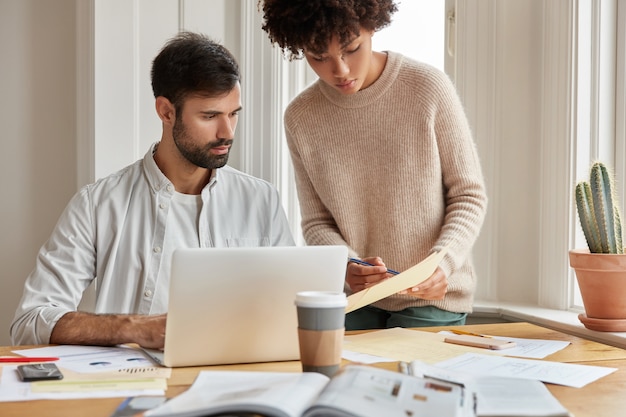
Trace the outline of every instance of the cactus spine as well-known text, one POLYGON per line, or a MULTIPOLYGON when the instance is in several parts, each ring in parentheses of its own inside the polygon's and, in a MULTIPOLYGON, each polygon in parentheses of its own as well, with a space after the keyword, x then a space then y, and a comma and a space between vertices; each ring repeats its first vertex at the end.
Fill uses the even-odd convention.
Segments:
POLYGON ((596 161, 591 168, 589 182, 583 181, 576 185, 575 194, 577 209, 580 221, 590 252, 595 253, 624 253, 622 238, 621 218, 614 192, 613 179, 604 164, 596 161))

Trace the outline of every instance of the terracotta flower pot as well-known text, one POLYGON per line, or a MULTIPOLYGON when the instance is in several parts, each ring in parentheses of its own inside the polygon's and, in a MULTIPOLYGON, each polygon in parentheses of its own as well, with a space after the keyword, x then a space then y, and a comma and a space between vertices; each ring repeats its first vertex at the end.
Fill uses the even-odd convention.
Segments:
POLYGON ((590 253, 588 249, 576 249, 569 252, 570 265, 575 271, 585 310, 585 314, 578 315, 580 320, 588 329, 602 331, 626 331, 626 254, 608 254, 590 253))

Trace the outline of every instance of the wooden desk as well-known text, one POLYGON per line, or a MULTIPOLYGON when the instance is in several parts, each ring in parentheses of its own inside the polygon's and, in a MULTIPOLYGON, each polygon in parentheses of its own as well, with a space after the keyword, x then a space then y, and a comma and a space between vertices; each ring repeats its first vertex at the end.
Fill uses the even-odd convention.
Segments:
MULTIPOLYGON (((524 338, 533 338, 571 341, 570 346, 546 358, 553 361, 613 367, 619 370, 582 388, 574 388, 547 384, 550 390, 575 417, 591 417, 618 416, 623 414, 626 406, 626 350, 586 340, 527 323, 500 323, 495 324, 468 325, 463 328, 472 332, 524 338)), ((71 400, 48 400, 24 402, 0 403, 0 416, 5 417, 23 416, 72 417, 109 417, 123 399, 110 397, 107 399, 71 400)), ((250 364, 204 367, 174 368, 168 383, 167 397, 171 397, 180 394, 191 384, 200 370, 244 370, 300 372, 300 362, 279 362, 277 363, 250 364)), ((0 355, 10 354, 12 347, 0 347, 0 355)), ((396 370, 396 363, 379 364, 379 366, 396 370)), ((447 327, 434 327, 418 329, 437 332, 447 327)))

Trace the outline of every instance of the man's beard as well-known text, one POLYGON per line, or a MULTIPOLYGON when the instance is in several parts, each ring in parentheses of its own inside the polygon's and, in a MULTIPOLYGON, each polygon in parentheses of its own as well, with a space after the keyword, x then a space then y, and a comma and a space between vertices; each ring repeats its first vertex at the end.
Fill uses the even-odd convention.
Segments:
POLYGON ((215 155, 209 151, 213 148, 233 144, 233 139, 220 139, 203 146, 199 146, 193 143, 192 138, 188 135, 186 127, 181 120, 177 118, 174 125, 172 133, 174 142, 182 156, 193 164, 199 167, 209 169, 217 169, 223 167, 228 161, 229 152, 221 155, 215 155))

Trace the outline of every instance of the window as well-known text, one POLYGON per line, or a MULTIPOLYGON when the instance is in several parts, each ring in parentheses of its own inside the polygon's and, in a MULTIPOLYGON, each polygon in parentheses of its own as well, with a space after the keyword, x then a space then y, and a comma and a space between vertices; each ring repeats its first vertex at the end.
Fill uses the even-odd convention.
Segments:
MULTIPOLYGON (((617 1, 580 0, 573 2, 511 2, 463 0, 455 2, 453 34, 454 79, 474 131, 490 193, 489 214, 473 253, 479 276, 477 300, 528 304, 556 310, 576 310, 582 308, 573 274, 567 262, 567 250, 582 243, 575 241, 577 220, 572 201, 573 183, 587 171, 590 159, 598 157, 614 162, 622 199, 626 196, 626 154, 624 141, 626 104, 624 55, 626 7, 617 1)), ((267 97, 267 104, 247 101, 247 112, 254 115, 258 122, 273 120, 270 133, 261 135, 267 123, 242 130, 257 147, 272 149, 278 139, 282 144, 270 152, 282 163, 263 162, 265 167, 280 166, 280 170, 268 175, 254 171, 258 161, 244 156, 240 169, 268 179, 279 187, 295 235, 299 234, 299 213, 290 164, 284 163, 285 149, 281 118, 283 108, 311 79, 305 61, 287 62, 269 47, 265 34, 258 28, 256 10, 251 5, 244 20, 250 32, 244 39, 242 62, 250 68, 264 68, 257 81, 247 78, 249 98, 267 97), (263 65, 255 57, 264 47, 266 52, 263 65), (267 79, 271 76, 273 83, 268 92, 267 79)), ((414 6, 424 2, 402 2, 394 22, 374 36, 374 49, 394 49, 420 60, 431 60, 423 50, 410 50, 414 45, 425 44, 415 39, 426 39, 442 53, 451 49, 443 42, 451 35, 445 33, 448 10, 436 9, 428 20, 437 23, 439 38, 407 33, 402 20, 403 12, 410 14, 409 23, 416 23, 414 6), (409 39, 408 45, 402 45, 397 39, 409 39), (395 41, 391 32, 401 33, 395 41)), ((255 155, 254 146, 242 145, 242 149, 255 155)), ((430 61, 440 67, 441 55, 430 61)), ((408 24, 422 30, 426 25, 408 24)))
POLYGON ((618 179, 618 183, 621 200, 621 206, 623 210, 626 209, 626 4, 622 1, 617 1, 617 24, 616 72, 617 76, 616 83, 616 128, 615 153, 616 157, 615 164, 615 168, 618 179))
POLYGON ((411 1, 404 1, 398 4, 398 10, 393 17, 391 24, 374 35, 373 40, 373 50, 392 50, 403 54, 417 60, 428 63, 442 70, 444 69, 445 40, 445 2, 426 0, 413 0, 411 1))
MULTIPOLYGON (((590 164, 592 160, 601 160, 615 169, 616 183, 621 200, 620 205, 624 208, 624 166, 625 162, 624 147, 624 97, 624 69, 625 22, 626 6, 623 2, 609 1, 599 2, 588 0, 579 0, 576 17, 577 27, 577 76, 574 88, 576 112, 574 155, 576 182, 587 178, 590 164)), ((586 242, 575 212, 573 228, 574 247, 587 247, 586 242)), ((582 308, 582 302, 573 271, 570 278, 573 288, 571 306, 575 308, 582 308)))
POLYGON ((566 311, 580 311, 582 307, 574 276, 568 264, 567 253, 570 248, 582 245, 574 240, 578 225, 572 195, 575 181, 587 173, 590 159, 602 158, 615 164, 618 184, 624 187, 624 44, 624 6, 618 1, 579 0, 570 2, 500 2, 496 0, 458 0, 456 6, 455 81, 474 131, 487 182, 490 199, 488 216, 474 251, 478 277, 477 300, 505 304, 521 304, 566 311))

